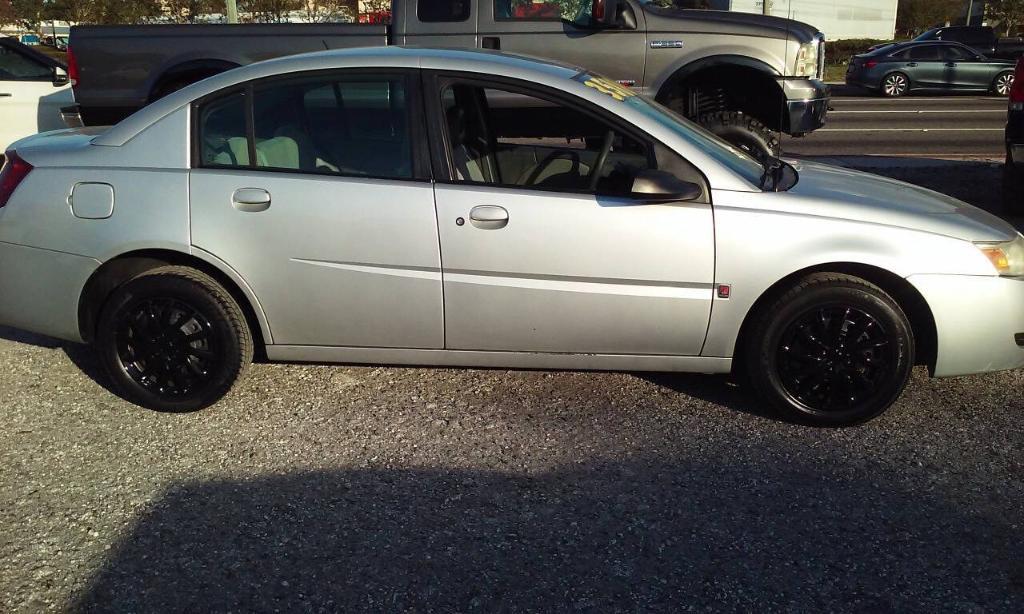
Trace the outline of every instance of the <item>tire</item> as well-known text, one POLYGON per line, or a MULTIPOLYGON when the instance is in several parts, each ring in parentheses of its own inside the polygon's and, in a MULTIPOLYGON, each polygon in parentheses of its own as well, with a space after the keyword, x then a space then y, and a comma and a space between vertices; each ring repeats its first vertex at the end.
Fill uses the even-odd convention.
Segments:
POLYGON ((998 74, 994 80, 990 88, 990 92, 996 96, 1005 97, 1009 96, 1014 82, 1015 74, 1011 69, 998 74))
POLYGON ((882 96, 893 98, 901 97, 909 93, 911 84, 909 77, 905 74, 900 72, 893 72, 883 78, 879 91, 882 96))
POLYGON ((698 123, 716 135, 750 154, 760 161, 769 156, 777 156, 780 152, 780 142, 777 134, 759 120, 742 112, 734 111, 724 111, 700 116, 698 123))
POLYGON ((145 272, 116 289, 105 303, 98 324, 95 345, 101 361, 116 389, 124 398, 142 407, 165 412, 190 412, 210 406, 225 396, 252 361, 254 351, 252 335, 242 311, 231 295, 211 277, 194 269, 178 266, 165 266, 145 272))
POLYGON ((755 390, 787 420, 815 426, 832 427, 856 425, 876 417, 896 401, 906 386, 914 363, 914 340, 910 323, 898 304, 880 288, 862 279, 841 274, 823 273, 807 277, 768 305, 756 315, 744 356, 746 377, 755 390))

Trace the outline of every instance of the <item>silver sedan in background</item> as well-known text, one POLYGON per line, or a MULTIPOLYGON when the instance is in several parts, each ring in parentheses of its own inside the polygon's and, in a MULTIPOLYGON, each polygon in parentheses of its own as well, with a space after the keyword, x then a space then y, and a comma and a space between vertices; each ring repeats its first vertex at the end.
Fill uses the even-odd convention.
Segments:
POLYGON ((27 138, 10 148, 0 181, 0 322, 75 342, 93 342, 116 388, 139 406, 182 412, 209 406, 226 394, 257 351, 272 360, 387 364, 737 373, 787 418, 828 427, 862 422, 882 412, 898 398, 915 363, 939 377, 1024 367, 1024 237, 997 217, 934 192, 861 173, 806 162, 753 159, 671 112, 610 80, 569 66, 486 52, 389 48, 325 52, 272 60, 224 73, 179 91, 106 130, 68 130, 27 138))

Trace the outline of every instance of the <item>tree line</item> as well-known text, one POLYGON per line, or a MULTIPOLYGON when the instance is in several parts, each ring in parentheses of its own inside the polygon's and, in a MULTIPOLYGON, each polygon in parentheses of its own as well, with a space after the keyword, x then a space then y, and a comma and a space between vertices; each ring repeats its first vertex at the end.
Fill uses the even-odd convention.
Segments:
MULTIPOLYGON (((130 24, 160 21, 185 24, 198 22, 203 16, 214 14, 225 15, 226 7, 224 0, 0 0, 0 23, 18 24, 29 30, 37 30, 41 23, 54 20, 90 24, 130 24)), ((358 13, 358 0, 237 0, 240 20, 254 22, 285 22, 291 14, 298 14, 306 21, 317 23, 337 21, 354 21, 358 13)))
POLYGON ((898 36, 913 36, 935 26, 956 23, 963 19, 969 7, 985 6, 985 23, 994 24, 1001 31, 1008 35, 1016 32, 1024 23, 1024 0, 949 0, 899 0, 898 6, 896 30, 898 36))

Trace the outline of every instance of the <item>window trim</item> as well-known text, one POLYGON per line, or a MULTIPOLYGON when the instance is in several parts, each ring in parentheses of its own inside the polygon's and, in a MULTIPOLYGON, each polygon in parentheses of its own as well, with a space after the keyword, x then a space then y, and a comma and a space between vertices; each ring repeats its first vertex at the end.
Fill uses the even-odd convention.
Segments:
POLYGON ((416 0, 415 12, 417 20, 423 23, 465 23, 471 19, 473 10, 474 3, 470 0, 463 0, 467 7, 466 15, 461 19, 453 20, 427 20, 422 17, 419 10, 421 4, 425 0, 416 0))
POLYGON ((426 127, 423 121, 416 121, 417 116, 423 116, 422 88, 416 75, 417 69, 385 67, 363 67, 308 70, 252 79, 212 92, 190 102, 190 170, 203 170, 234 171, 296 175, 316 177, 413 182, 423 183, 432 181, 432 169, 427 141, 426 127), (344 81, 347 76, 363 75, 385 79, 401 78, 406 96, 406 121, 408 126, 412 159, 412 174, 408 177, 381 176, 325 171, 321 172, 297 169, 286 169, 257 166, 255 147, 254 104, 254 92, 257 87, 268 87, 275 83, 314 78, 321 78, 326 81, 344 81), (200 129, 201 108, 208 104, 239 93, 243 94, 246 113, 246 134, 250 159, 248 166, 205 164, 202 159, 202 147, 200 129))
POLYGON ((434 121, 427 121, 431 142, 431 159, 435 181, 441 184, 461 186, 487 187, 492 189, 580 195, 602 198, 623 198, 622 195, 604 194, 589 190, 573 190, 562 188, 527 186, 456 180, 451 159, 451 150, 442 102, 442 93, 447 86, 453 83, 459 83, 494 89, 501 89, 538 98, 572 108, 601 122, 618 132, 641 143, 647 147, 649 155, 656 159, 658 145, 681 159, 700 176, 704 197, 700 202, 710 203, 710 184, 705 173, 695 164, 658 139, 600 106, 560 90, 512 78, 457 71, 423 69, 423 89, 427 112, 434 121))

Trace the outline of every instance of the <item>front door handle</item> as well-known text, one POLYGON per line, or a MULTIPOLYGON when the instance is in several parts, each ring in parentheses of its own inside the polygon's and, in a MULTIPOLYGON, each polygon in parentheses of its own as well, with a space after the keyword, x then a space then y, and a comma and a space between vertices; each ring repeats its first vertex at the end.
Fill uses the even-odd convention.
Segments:
POLYGON ((242 188, 235 190, 232 196, 232 204, 235 209, 244 212, 261 212, 267 210, 271 204, 271 195, 267 190, 258 188, 242 188))
POLYGON ((470 220, 473 226, 482 229, 492 230, 504 228, 508 224, 509 218, 507 210, 499 206, 484 205, 475 207, 470 212, 470 220))
POLYGON ((14 96, 10 93, 4 93, 0 92, 0 97, 11 97, 14 96))
POLYGON ((945 64, 947 65, 945 66, 950 67, 956 67, 957 65, 956 63, 950 62, 945 64))
POLYGON ((493 36, 486 36, 482 38, 481 45, 483 49, 500 50, 501 48, 500 38, 493 36))
POLYGON ((912 62, 907 64, 907 67, 914 67, 918 66, 918 63, 914 62, 912 62))

